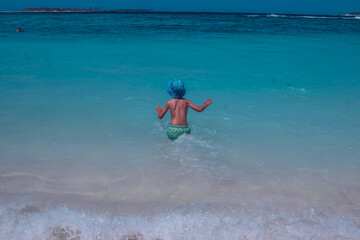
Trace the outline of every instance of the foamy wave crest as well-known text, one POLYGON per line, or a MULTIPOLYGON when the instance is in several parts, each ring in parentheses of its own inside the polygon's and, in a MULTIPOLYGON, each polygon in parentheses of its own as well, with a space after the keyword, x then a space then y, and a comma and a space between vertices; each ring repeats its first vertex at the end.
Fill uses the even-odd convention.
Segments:
POLYGON ((17 240, 37 239, 42 240, 79 240, 83 239, 90 240, 157 240, 170 239, 179 240, 196 239, 201 240, 254 239, 315 239, 319 240, 326 239, 343 239, 352 240, 359 239, 360 234, 359 219, 349 219, 332 215, 320 208, 311 208, 295 214, 281 212, 273 206, 266 206, 251 212, 227 212, 223 210, 206 211, 203 204, 192 204, 187 207, 183 207, 171 212, 152 215, 151 216, 131 215, 112 216, 105 214, 97 214, 71 210, 65 207, 43 210, 27 205, 0 206, 0 239, 17 240))
POLYGON ((267 15, 267 17, 288 17, 285 15, 272 14, 268 14, 270 15, 267 15))
POLYGON ((265 16, 270 17, 278 17, 295 18, 300 18, 317 19, 337 19, 340 17, 332 16, 322 16, 306 15, 289 15, 273 14, 269 14, 265 16))
POLYGON ((338 17, 321 16, 297 16, 294 18, 302 18, 317 19, 337 19, 338 17))

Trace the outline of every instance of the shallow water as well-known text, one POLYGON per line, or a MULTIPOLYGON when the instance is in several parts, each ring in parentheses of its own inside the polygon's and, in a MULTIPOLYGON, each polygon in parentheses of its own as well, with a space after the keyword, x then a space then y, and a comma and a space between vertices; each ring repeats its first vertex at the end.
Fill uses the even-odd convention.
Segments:
POLYGON ((360 234, 360 68, 358 57, 360 53, 360 20, 351 17, 221 14, 0 14, 0 178, 0 239, 127 239, 136 236, 141 239, 358 239, 360 234), (169 143, 165 132, 170 121, 169 114, 162 120, 157 119, 155 108, 170 99, 165 90, 167 82, 174 78, 183 79, 187 90, 187 98, 199 105, 211 96, 215 103, 201 113, 189 110, 188 118, 192 133, 169 143), (24 24, 24 33, 15 33, 18 24, 24 24))

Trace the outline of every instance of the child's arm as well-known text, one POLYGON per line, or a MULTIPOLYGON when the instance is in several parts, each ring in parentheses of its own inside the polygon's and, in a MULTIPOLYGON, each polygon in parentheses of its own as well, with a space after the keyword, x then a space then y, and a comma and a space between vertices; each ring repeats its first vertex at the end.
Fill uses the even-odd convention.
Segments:
POLYGON ((163 118, 169 108, 169 107, 168 103, 166 103, 163 109, 159 106, 156 107, 156 109, 158 113, 158 118, 161 119, 163 118))
POLYGON ((201 112, 208 106, 213 103, 212 100, 212 98, 211 98, 204 102, 204 105, 200 106, 198 106, 194 105, 191 101, 187 100, 188 103, 191 108, 199 112, 201 112))

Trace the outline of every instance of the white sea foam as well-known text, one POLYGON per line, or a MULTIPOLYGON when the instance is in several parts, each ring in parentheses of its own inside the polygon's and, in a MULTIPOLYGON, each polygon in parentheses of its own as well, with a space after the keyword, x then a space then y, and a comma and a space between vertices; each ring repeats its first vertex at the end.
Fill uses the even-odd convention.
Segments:
POLYGON ((337 19, 338 17, 323 16, 296 16, 296 18, 302 18, 317 19, 337 19))
POLYGON ((289 86, 288 88, 294 91, 298 92, 307 93, 307 90, 304 88, 296 88, 292 86, 289 86))
POLYGON ((91 240, 100 239, 104 240, 111 239, 117 239, 121 240, 136 239, 177 239, 181 240, 192 239, 204 240, 219 239, 225 240, 230 239, 316 239, 342 239, 355 240, 360 236, 359 217, 345 218, 332 214, 320 207, 314 207, 293 213, 283 212, 274 205, 269 204, 253 210, 238 209, 229 211, 224 209, 220 206, 198 203, 179 207, 175 210, 163 213, 148 215, 125 215, 111 216, 107 214, 97 214, 89 212, 75 211, 66 207, 46 209, 40 209, 25 202, 14 202, 10 204, 1 203, 0 208, 0 239, 14 240, 29 239, 47 240, 74 239, 78 240, 82 239, 91 240))
POLYGON ((267 15, 267 17, 288 17, 285 15, 272 14, 268 14, 270 15, 267 15))
POLYGON ((319 16, 303 15, 297 15, 299 16, 293 15, 289 15, 273 14, 269 14, 265 16, 270 17, 280 17, 295 18, 299 18, 316 19, 336 19, 339 17, 333 16, 319 16))

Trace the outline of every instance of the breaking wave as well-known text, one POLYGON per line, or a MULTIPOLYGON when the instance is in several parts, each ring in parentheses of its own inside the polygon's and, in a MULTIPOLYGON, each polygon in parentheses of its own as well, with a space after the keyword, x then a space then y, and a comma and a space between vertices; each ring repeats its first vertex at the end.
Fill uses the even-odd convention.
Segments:
POLYGON ((173 211, 146 216, 140 215, 126 215, 112 216, 108 214, 98 214, 81 211, 75 211, 65 207, 46 209, 40 209, 32 205, 13 203, 0 205, 0 238, 10 240, 14 239, 65 240, 95 239, 142 240, 150 239, 154 240, 169 239, 197 239, 201 240, 222 239, 317 239, 342 239, 355 240, 360 236, 359 217, 346 218, 331 214, 328 210, 318 207, 312 207, 296 213, 289 213, 279 210, 276 206, 269 204, 251 211, 239 210, 226 210, 218 206, 212 206, 208 204, 197 203, 179 207, 173 211))

